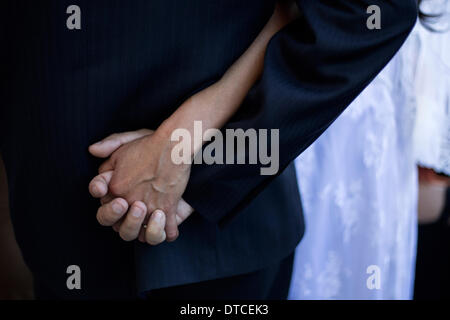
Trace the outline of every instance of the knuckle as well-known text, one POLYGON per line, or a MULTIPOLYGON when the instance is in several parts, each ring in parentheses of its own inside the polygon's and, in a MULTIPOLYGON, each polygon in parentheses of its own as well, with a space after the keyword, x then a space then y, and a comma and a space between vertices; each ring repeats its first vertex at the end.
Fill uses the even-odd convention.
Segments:
POLYGON ((130 241, 136 239, 138 235, 140 227, 139 223, 133 218, 129 215, 128 215, 125 220, 120 227, 119 232, 125 239, 124 240, 130 241))
POLYGON ((109 225, 108 220, 103 210, 98 210, 96 218, 100 225, 104 226, 108 226, 109 225))
POLYGON ((119 232, 119 234, 121 238, 125 241, 131 241, 135 239, 136 238, 133 234, 132 230, 130 230, 130 228, 124 224, 120 227, 119 232))
POLYGON ((147 208, 145 204, 143 202, 139 201, 135 201, 132 206, 132 210, 137 211, 139 215, 140 216, 134 217, 134 220, 142 220, 140 219, 144 216, 142 215, 147 212, 147 208))

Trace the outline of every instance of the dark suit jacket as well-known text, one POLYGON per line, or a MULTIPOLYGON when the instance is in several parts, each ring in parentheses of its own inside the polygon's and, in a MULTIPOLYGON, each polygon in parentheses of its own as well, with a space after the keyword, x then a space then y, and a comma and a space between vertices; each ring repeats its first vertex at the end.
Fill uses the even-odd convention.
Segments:
POLYGON ((98 202, 89 196, 87 186, 100 163, 87 153, 88 145, 114 132, 144 128, 155 129, 189 96, 219 79, 224 72, 245 50, 263 27, 273 11, 274 0, 132 0, 60 0, 38 1, 9 0, 1 2, 2 70, 0 146, 7 170, 10 193, 11 212, 18 242, 38 284, 48 286, 56 296, 68 298, 134 297, 137 283, 140 291, 245 273, 269 266, 291 253, 301 238, 303 226, 294 170, 290 162, 319 136, 373 78, 397 51, 415 22, 417 9, 414 0, 297 0, 303 16, 279 32, 269 44, 262 78, 253 88, 235 117, 227 124, 226 128, 280 128, 280 176, 260 176, 258 165, 195 165, 184 196, 197 212, 182 225, 180 238, 176 242, 155 247, 123 242, 111 229, 99 226, 95 218, 98 202), (77 264, 82 269, 82 290, 68 290, 66 286, 66 267, 77 264), (80 5, 82 15, 81 30, 68 30, 66 8, 72 4, 80 5), (382 26, 381 30, 367 30, 367 7, 374 4, 381 8, 382 26))

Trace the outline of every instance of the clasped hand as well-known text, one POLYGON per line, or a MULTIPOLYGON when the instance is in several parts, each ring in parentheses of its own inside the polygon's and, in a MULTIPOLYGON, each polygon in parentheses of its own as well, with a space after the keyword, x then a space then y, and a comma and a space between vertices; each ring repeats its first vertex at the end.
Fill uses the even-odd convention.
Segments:
POLYGON ((104 226, 110 226, 117 232, 123 240, 130 241, 138 238, 141 242, 146 242, 152 245, 156 245, 165 241, 174 241, 178 236, 178 226, 194 211, 181 197, 186 187, 189 178, 190 170, 190 164, 174 164, 171 160, 172 143, 168 134, 161 132, 143 129, 136 131, 114 134, 90 146, 89 151, 94 156, 108 159, 99 167, 99 174, 90 182, 89 189, 92 196, 101 200, 101 206, 97 212, 97 221, 104 226))
MULTIPOLYGON (((154 132, 145 129, 126 133, 115 134, 89 147, 92 156, 108 159, 100 166, 99 173, 91 182, 89 188, 91 195, 102 200, 96 216, 100 224, 113 227, 124 240, 130 241, 135 239, 155 245, 165 241, 174 241, 178 235, 178 226, 194 211, 181 197, 186 187, 190 173, 190 164, 175 164, 171 158, 173 144, 170 140, 171 132, 177 128, 185 128, 193 132, 192 124, 197 120, 202 120, 204 130, 222 127, 238 109, 250 89, 262 73, 265 50, 269 41, 275 33, 299 15, 294 2, 279 2, 276 6, 273 14, 264 28, 245 52, 225 73, 220 80, 189 98, 154 132)), ((198 146, 194 145, 192 157, 199 151, 198 146)))

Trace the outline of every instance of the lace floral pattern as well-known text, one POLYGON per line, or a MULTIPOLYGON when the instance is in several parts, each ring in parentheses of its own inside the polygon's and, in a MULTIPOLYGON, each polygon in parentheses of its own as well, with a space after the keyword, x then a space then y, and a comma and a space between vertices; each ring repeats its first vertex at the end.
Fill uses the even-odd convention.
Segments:
MULTIPOLYGON (((413 135, 415 148, 415 156, 421 165, 435 170, 435 171, 450 175, 450 29, 448 25, 445 33, 434 33, 430 34, 423 29, 419 30, 422 39, 426 39, 427 49, 420 52, 416 81, 415 83, 417 95, 417 114, 415 118, 415 126, 413 135)), ((447 2, 448 6, 448 10, 445 18, 450 22, 450 2, 447 2)))
POLYGON ((410 299, 412 292, 416 243, 416 227, 417 175, 413 150, 412 135, 416 110, 414 94, 414 72, 413 65, 420 47, 420 39, 415 31, 396 56, 382 72, 317 141, 304 152, 296 161, 297 172, 306 221, 306 230, 304 238, 297 248, 290 294, 290 299, 410 299), (369 288, 366 281, 371 275, 366 272, 371 265, 379 270, 380 288, 369 288))

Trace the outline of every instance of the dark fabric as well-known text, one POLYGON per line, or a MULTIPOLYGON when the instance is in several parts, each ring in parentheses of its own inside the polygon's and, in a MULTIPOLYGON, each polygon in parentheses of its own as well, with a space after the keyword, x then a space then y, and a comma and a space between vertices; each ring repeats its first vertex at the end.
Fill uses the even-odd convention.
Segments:
POLYGON ((450 276, 449 272, 450 268, 450 188, 447 188, 446 199, 446 204, 439 220, 434 223, 421 225, 419 226, 418 241, 418 246, 416 264, 416 272, 414 294, 414 300, 450 299, 450 276))
POLYGON ((281 261, 261 270, 246 274, 180 286, 154 290, 151 291, 146 294, 146 299, 153 300, 253 300, 286 300, 288 296, 293 264, 293 259, 294 255, 293 253, 281 261))
MULTIPOLYGON (((415 23, 417 14, 415 0, 296 0, 303 16, 286 27, 272 39, 267 49, 262 79, 252 90, 236 116, 226 127, 248 129, 275 128, 280 130, 280 167, 284 168, 313 142, 326 129, 388 62, 401 45, 415 23), (366 23, 368 17, 367 8, 372 5, 379 5, 382 19, 382 26, 380 30, 368 30, 366 23)), ((275 176, 260 176, 260 165, 243 168, 225 164, 212 166, 204 165, 194 166, 189 184, 184 197, 193 207, 209 220, 226 222, 252 200, 275 176)))
POLYGON ((137 285, 140 292, 154 288, 158 288, 232 276, 262 269, 292 252, 300 240, 303 234, 302 208, 301 208, 294 165, 291 165, 275 180, 231 222, 225 228, 220 228, 215 224, 203 218, 200 214, 196 213, 183 223, 180 228, 180 237, 174 243, 164 243, 156 247, 151 247, 140 243, 136 243, 136 257, 137 285))
MULTIPOLYGON (((220 78, 223 73, 248 47, 271 15, 275 0, 192 0, 188 1, 162 0, 78 0, 82 13, 82 30, 66 29, 66 9, 74 1, 62 0, 33 1, 7 0, 0 2, 1 65, 0 148, 7 169, 12 217, 17 239, 26 260, 38 282, 46 284, 60 298, 123 298, 136 296, 135 277, 140 291, 243 274, 264 268, 292 252, 302 236, 303 225, 294 169, 291 165, 278 177, 260 177, 258 166, 236 165, 193 166, 191 180, 184 196, 198 212, 181 227, 181 238, 175 242, 155 248, 123 242, 111 229, 100 227, 94 218, 99 203, 88 195, 87 186, 101 162, 88 155, 87 146, 114 132, 144 128, 156 129, 187 97, 220 78), (80 266, 82 273, 82 291, 68 290, 66 286, 66 267, 73 264, 80 266)), ((265 61, 264 74, 228 127, 280 129, 280 162, 283 169, 326 128, 389 60, 399 48, 416 20, 415 0, 303 0, 298 2, 304 16, 286 28, 271 41, 265 61), (367 5, 379 4, 382 14, 382 30, 369 31, 366 27, 367 5)))

